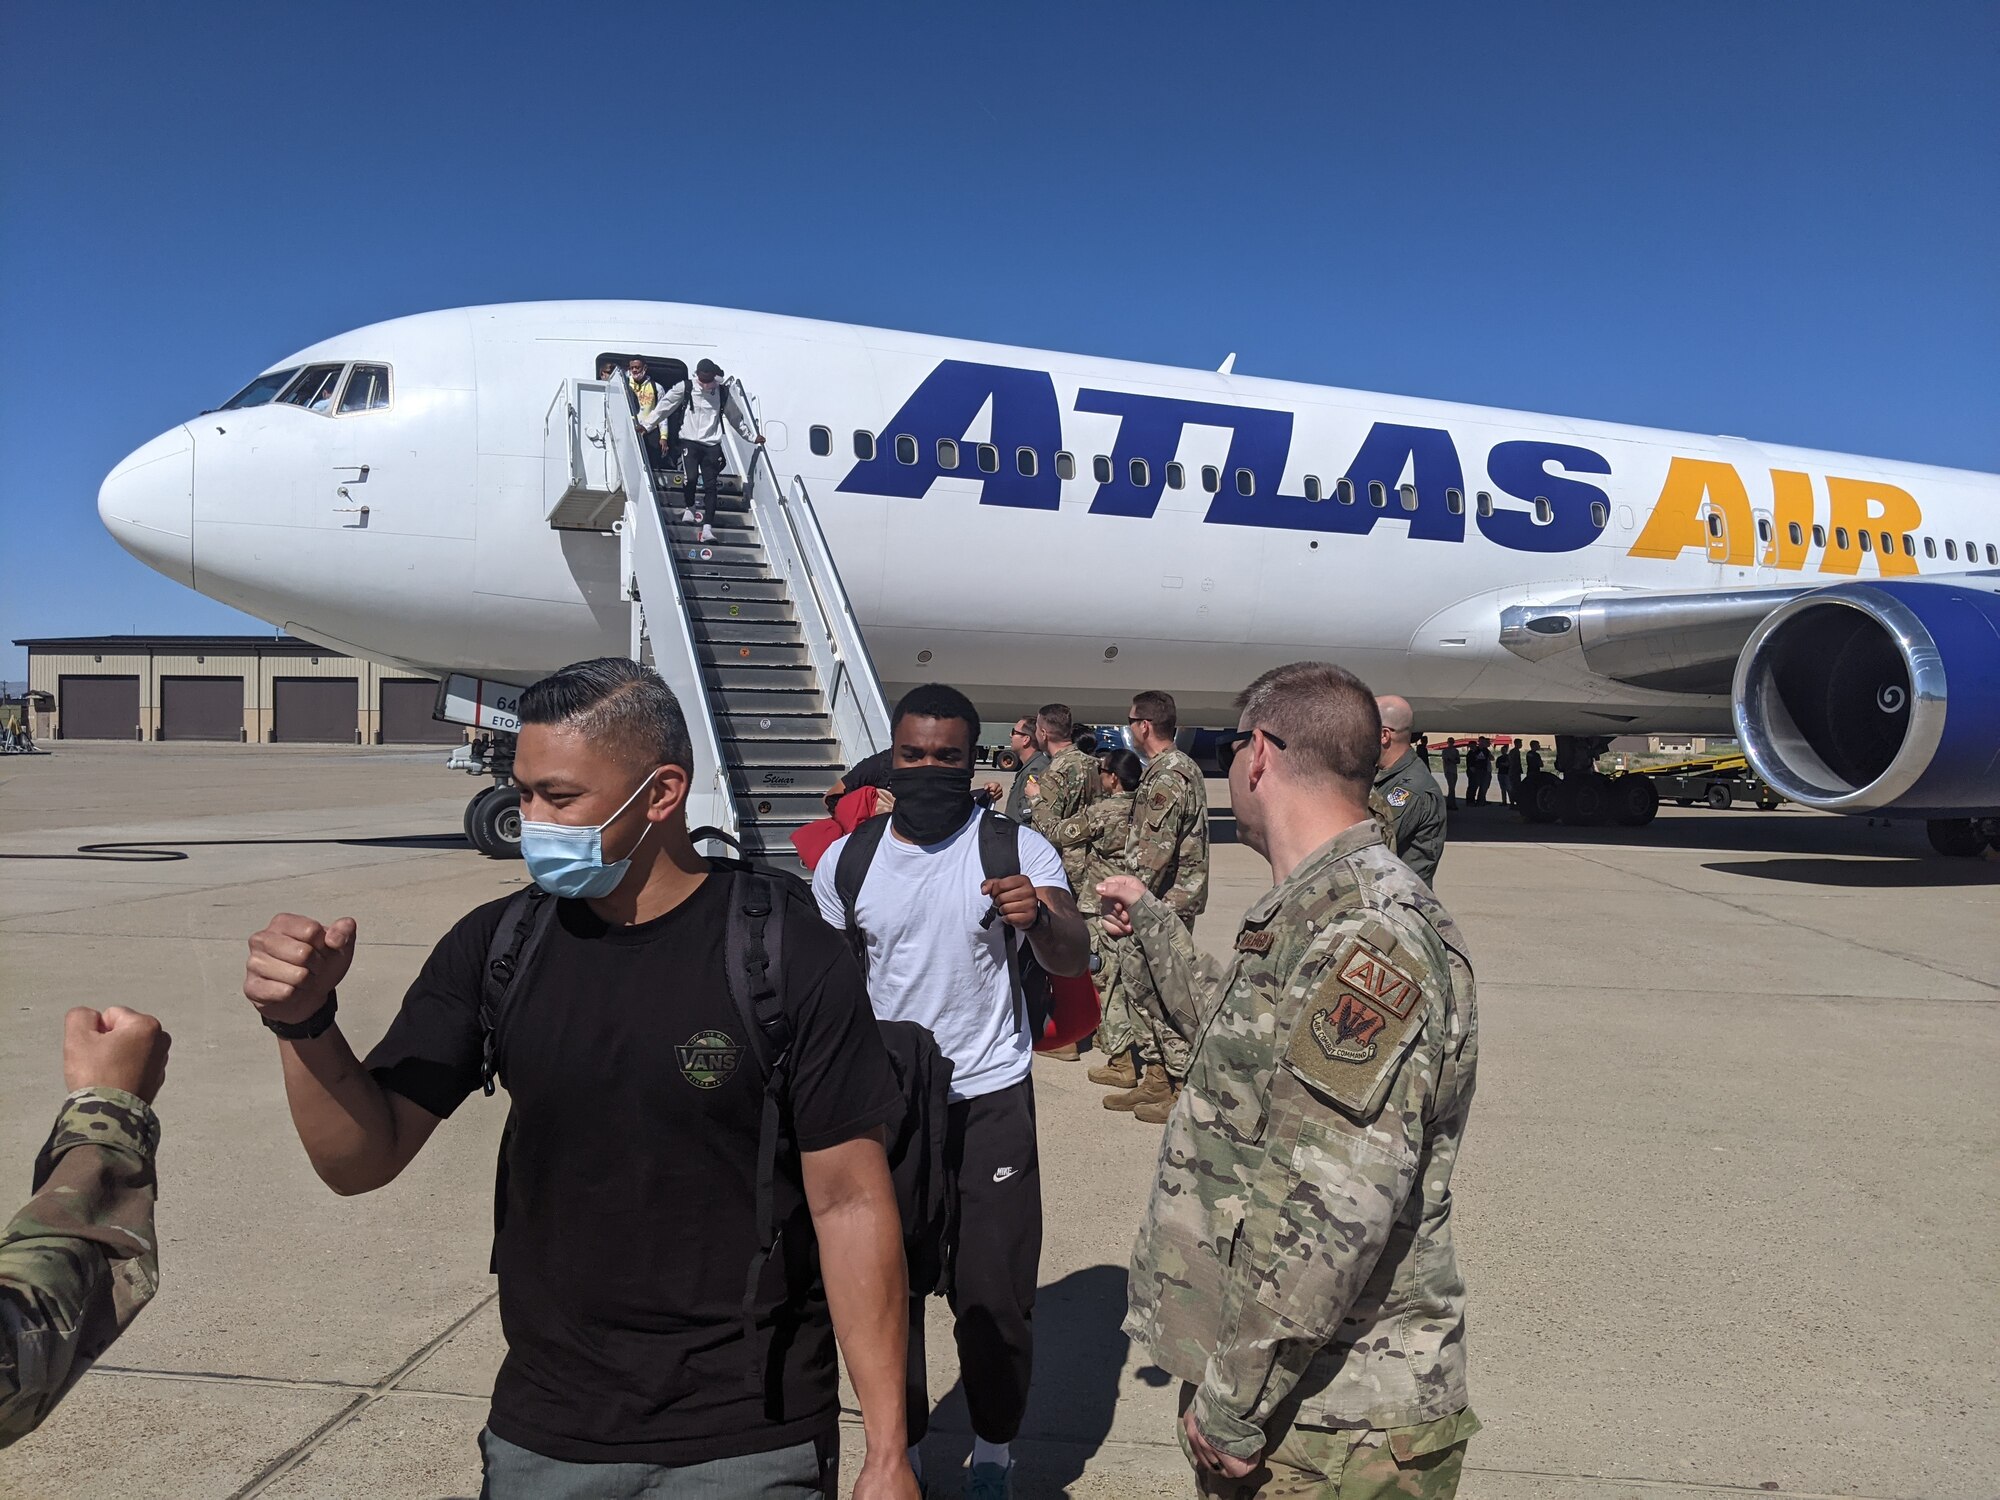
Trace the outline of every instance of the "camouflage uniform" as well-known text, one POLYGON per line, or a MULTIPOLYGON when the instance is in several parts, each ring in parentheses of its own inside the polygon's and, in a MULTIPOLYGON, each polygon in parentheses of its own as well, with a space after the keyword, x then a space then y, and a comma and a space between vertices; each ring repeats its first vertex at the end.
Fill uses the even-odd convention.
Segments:
MULTIPOLYGON (((1127 869, 1176 912, 1191 933, 1196 916, 1205 909, 1208 881, 1208 812, 1205 785, 1200 769, 1183 751, 1170 746, 1148 762, 1136 793, 1135 821, 1127 854, 1127 869)), ((1185 1037, 1176 1029, 1154 990, 1152 975, 1128 944, 1122 983, 1132 1014, 1142 1023, 1138 1040, 1142 1064, 1160 1065, 1176 1085, 1185 1077, 1190 1056, 1185 1037)))
POLYGON ((154 1161, 161 1127, 150 1105, 133 1095, 114 1088, 89 1088, 69 1095, 34 1166, 34 1195, 0 1236, 0 1447, 30 1433, 148 1302, 158 1286, 154 1161))
POLYGON ((1080 912, 1085 916, 1093 953, 1101 960, 1096 980, 1102 1013, 1093 1046, 1110 1058, 1136 1045, 1139 1024, 1131 1013, 1122 980, 1124 957, 1131 940, 1110 937, 1103 931, 1096 885, 1109 876, 1127 873, 1124 861, 1135 800, 1132 793, 1120 792, 1099 798, 1083 811, 1057 823, 1047 836, 1063 857, 1080 912))
POLYGON ((1371 809, 1378 796, 1393 811, 1395 835, 1384 840, 1426 884, 1434 884, 1446 837, 1446 811, 1444 795, 1414 750, 1408 750, 1393 767, 1377 770, 1371 797, 1371 809))
MULTIPOLYGON (((1198 952, 1168 906, 1148 899, 1134 913, 1135 941, 1175 1022, 1195 1041, 1195 1062, 1165 1131, 1152 1198, 1133 1256, 1126 1332, 1185 1383, 1199 1429, 1219 1449, 1241 1459, 1266 1451, 1265 1494, 1449 1494, 1476 1420, 1467 1409, 1463 1284, 1454 1261, 1449 1185, 1473 1090, 1477 1046, 1473 977, 1461 937, 1435 897, 1384 844, 1372 819, 1327 842, 1245 914, 1226 975, 1198 952), (1396 1474, 1395 1487, 1333 1488, 1352 1467, 1357 1486, 1370 1471, 1396 1474)), ((1244 1492, 1204 1476, 1216 1495, 1244 1492)))
MULTIPOLYGON (((1039 792, 1030 811, 1030 826, 1054 843, 1053 831, 1059 823, 1084 811, 1090 804, 1098 788, 1099 768, 1094 756, 1072 746, 1055 755, 1039 778, 1039 792)), ((1074 890, 1084 861, 1080 846, 1064 856, 1065 869, 1074 890)))

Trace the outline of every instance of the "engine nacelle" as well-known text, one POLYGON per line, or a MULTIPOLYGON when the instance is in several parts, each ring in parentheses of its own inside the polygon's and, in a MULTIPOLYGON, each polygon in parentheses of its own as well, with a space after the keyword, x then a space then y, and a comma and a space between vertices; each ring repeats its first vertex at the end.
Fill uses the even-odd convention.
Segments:
POLYGON ((1776 608, 1750 636, 1739 659, 1733 685, 1733 714, 1740 741, 1757 772, 1784 797, 1817 809, 1854 813, 1889 810, 1906 816, 1965 817, 2000 813, 2000 581, 1983 577, 1954 581, 1889 580, 1835 585, 1798 597, 1776 608))

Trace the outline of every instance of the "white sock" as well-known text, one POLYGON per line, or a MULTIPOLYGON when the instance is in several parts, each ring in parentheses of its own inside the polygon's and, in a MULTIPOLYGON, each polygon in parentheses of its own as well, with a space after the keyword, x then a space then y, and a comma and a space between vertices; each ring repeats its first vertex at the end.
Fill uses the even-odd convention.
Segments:
POLYGON ((1011 1467, 1010 1446, 1006 1443, 992 1443, 975 1436, 971 1458, 972 1465, 996 1464, 1004 1468, 1011 1467))
POLYGON ((909 1465, 916 1478, 921 1482, 922 1476, 922 1457, 920 1445, 912 1445, 907 1450, 907 1456, 909 1465))

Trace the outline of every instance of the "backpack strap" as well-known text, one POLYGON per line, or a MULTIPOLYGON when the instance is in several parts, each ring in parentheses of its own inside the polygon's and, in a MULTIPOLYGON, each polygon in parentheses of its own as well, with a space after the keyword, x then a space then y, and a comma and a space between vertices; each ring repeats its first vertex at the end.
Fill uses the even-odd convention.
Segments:
MULTIPOLYGON (((982 871, 988 881, 1021 874, 1018 838, 1021 825, 988 808, 981 814, 977 832, 982 871)), ((1031 1029, 1022 970, 1021 939, 1013 925, 1002 922, 1003 940, 1017 1026, 1025 1032, 1031 1029)), ((989 910, 988 921, 994 918, 989 910)))
POLYGON ((482 1036, 481 1085, 484 1096, 493 1096, 498 1068, 497 1043, 507 1007, 518 982, 534 963, 558 906, 540 886, 531 883, 511 897, 496 928, 483 969, 479 1019, 482 1036))
POLYGON ((749 1351, 748 1380, 752 1393, 763 1393, 766 1382, 765 1358, 757 1343, 757 1317, 761 1284, 780 1237, 775 1208, 777 1165, 790 1079, 792 1028, 783 1008, 783 943, 787 900, 767 873, 733 862, 727 866, 732 886, 724 946, 728 987, 763 1082, 754 1203, 755 1247, 747 1272, 742 1311, 744 1342, 749 1351))
POLYGON ((858 923, 857 910, 858 898, 868 871, 890 824, 892 814, 878 814, 858 826, 848 837, 835 867, 834 886, 841 903, 847 940, 866 978, 867 966, 866 941, 858 923))

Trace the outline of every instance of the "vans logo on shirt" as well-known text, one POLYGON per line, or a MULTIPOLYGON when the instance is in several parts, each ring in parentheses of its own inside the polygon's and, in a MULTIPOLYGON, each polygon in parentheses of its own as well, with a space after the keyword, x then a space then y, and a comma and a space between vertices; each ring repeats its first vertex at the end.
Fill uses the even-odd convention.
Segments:
POLYGON ((678 1064, 685 1078, 697 1088, 708 1089, 718 1087, 732 1077, 740 1063, 743 1049, 722 1031, 705 1030, 695 1034, 675 1049, 678 1064))

